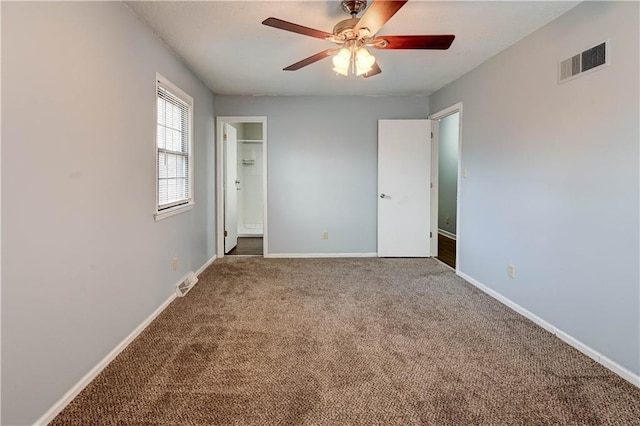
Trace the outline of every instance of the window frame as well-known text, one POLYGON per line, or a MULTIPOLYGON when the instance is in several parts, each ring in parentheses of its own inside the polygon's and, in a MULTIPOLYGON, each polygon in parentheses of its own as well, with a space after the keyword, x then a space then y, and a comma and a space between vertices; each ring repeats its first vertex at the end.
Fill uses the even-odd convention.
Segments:
POLYGON ((194 103, 193 98, 159 73, 156 73, 156 77, 154 97, 154 138, 153 142, 154 146, 155 172, 155 200, 154 217, 156 221, 163 219, 191 210, 195 204, 194 197, 194 182, 193 139, 194 103), (188 192, 188 196, 185 202, 172 206, 166 207, 161 209, 159 202, 159 184, 160 180, 158 163, 160 150, 158 147, 158 89, 161 87, 168 91, 173 95, 188 105, 188 145, 187 162, 188 174, 187 178, 188 192))

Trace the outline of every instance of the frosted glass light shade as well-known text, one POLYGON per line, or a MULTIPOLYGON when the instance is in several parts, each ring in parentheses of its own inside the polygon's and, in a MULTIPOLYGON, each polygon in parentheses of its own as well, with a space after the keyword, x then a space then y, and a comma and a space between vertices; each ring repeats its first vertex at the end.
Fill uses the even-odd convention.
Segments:
POLYGON ((348 76, 348 67, 345 67, 343 68, 335 66, 333 69, 333 71, 344 76, 348 76))
POLYGON ((350 62, 351 58, 351 54, 350 50, 346 48, 341 48, 336 55, 334 55, 332 60, 334 67, 342 69, 348 69, 350 62))
MULTIPOLYGON (((375 62, 375 57, 369 53, 366 48, 359 48, 356 53, 356 65, 358 70, 364 70, 365 73, 371 70, 375 62)), ((362 73, 358 73, 359 76, 362 73)))
POLYGON ((366 48, 362 47, 356 50, 355 46, 352 43, 350 46, 341 48, 333 57, 332 60, 334 66, 332 71, 347 77, 351 69, 358 77, 372 70, 372 68, 375 63, 375 58, 366 48))

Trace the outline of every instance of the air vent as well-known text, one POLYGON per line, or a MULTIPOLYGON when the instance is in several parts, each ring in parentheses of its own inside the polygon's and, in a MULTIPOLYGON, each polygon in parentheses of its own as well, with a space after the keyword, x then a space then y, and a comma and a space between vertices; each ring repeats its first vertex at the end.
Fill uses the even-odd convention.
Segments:
POLYGON ((176 293, 177 297, 181 297, 185 296, 198 281, 198 279, 193 272, 189 272, 189 274, 185 277, 184 281, 177 285, 176 289, 176 293))
POLYGON ((597 45, 560 62, 559 67, 559 83, 563 83, 583 75, 589 72, 604 68, 609 64, 609 57, 610 51, 608 41, 597 45))

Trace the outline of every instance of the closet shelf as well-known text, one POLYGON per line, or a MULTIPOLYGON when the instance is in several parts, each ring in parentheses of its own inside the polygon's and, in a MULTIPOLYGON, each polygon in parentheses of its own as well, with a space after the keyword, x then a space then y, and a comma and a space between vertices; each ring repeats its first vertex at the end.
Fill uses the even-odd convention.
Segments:
POLYGON ((243 143, 263 143, 263 140, 261 139, 257 140, 239 139, 236 141, 243 143))

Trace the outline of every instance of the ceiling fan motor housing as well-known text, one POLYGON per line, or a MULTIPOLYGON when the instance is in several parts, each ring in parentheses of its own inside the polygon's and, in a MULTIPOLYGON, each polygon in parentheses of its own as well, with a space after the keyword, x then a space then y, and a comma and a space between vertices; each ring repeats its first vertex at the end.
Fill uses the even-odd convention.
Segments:
MULTIPOLYGON (((354 28, 359 21, 359 18, 353 18, 346 19, 341 21, 336 24, 333 29, 333 34, 337 36, 346 35, 345 33, 352 32, 354 28)), ((346 39, 352 38, 347 35, 346 39)))
POLYGON ((346 12, 350 14, 354 17, 363 10, 364 10, 367 4, 367 0, 343 0, 341 6, 342 4, 342 9, 346 12))

